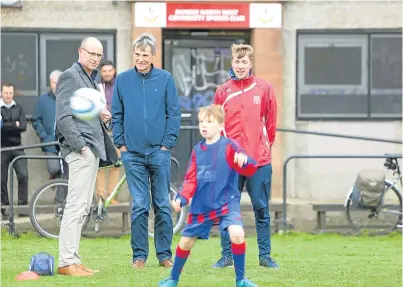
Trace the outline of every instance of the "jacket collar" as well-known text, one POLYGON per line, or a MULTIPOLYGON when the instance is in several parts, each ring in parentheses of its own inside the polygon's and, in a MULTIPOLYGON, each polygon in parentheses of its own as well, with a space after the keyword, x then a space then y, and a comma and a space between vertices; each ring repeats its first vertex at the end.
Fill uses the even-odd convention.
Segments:
POLYGON ((91 72, 91 75, 88 75, 88 74, 84 69, 80 62, 76 62, 71 66, 73 67, 78 71, 80 76, 88 88, 93 88, 99 90, 99 88, 97 84, 96 83, 95 79, 98 73, 99 72, 95 70, 91 72))
POLYGON ((49 97, 54 98, 56 97, 54 93, 53 94, 52 90, 49 90, 48 95, 49 97))
POLYGON ((146 77, 146 78, 152 75, 154 69, 154 65, 152 63, 151 66, 150 71, 149 71, 146 73, 142 73, 138 71, 136 66, 135 65, 134 69, 139 76, 146 77))
POLYGON ((8 105, 4 103, 3 99, 0 99, 0 107, 4 107, 3 106, 8 108, 12 108, 11 107, 16 105, 16 102, 14 100, 9 104, 8 105))
MULTIPOLYGON (((74 66, 80 71, 84 73, 88 76, 88 74, 84 69, 81 63, 80 62, 76 62, 72 64, 74 65, 72 66, 74 66)), ((90 76, 89 74, 89 77, 93 80, 91 81, 95 81, 95 80, 97 76, 98 72, 97 70, 93 70, 90 76)))
POLYGON ((229 72, 230 78, 237 84, 243 85, 243 86, 251 84, 253 82, 254 76, 252 72, 252 69, 249 73, 249 76, 247 78, 240 80, 236 77, 235 73, 231 67, 229 70, 229 72))

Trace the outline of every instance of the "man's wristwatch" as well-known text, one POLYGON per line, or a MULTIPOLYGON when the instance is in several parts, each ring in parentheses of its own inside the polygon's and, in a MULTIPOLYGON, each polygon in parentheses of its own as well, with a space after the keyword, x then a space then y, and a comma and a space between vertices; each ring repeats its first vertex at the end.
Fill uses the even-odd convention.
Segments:
POLYGON ((116 146, 118 149, 119 149, 125 145, 122 144, 120 144, 116 146))

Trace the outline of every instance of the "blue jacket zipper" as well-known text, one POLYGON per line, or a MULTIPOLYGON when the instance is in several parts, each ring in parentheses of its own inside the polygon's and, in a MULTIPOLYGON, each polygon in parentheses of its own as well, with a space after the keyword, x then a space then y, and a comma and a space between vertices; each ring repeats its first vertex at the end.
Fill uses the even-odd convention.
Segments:
POLYGON ((145 84, 144 77, 142 77, 142 86, 143 90, 144 106, 144 117, 145 121, 144 124, 145 134, 145 138, 147 138, 147 124, 146 107, 146 97, 145 84))

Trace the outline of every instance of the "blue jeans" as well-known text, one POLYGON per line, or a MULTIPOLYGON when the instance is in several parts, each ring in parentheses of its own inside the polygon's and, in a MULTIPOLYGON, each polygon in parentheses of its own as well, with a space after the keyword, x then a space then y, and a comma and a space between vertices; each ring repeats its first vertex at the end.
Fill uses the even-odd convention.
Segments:
POLYGON ((171 246, 173 234, 173 226, 169 199, 170 179, 171 151, 165 150, 160 150, 160 149, 148 155, 144 155, 132 152, 122 152, 121 156, 126 172, 128 186, 133 200, 133 204, 131 220, 131 245, 133 253, 133 262, 136 260, 147 260, 149 251, 148 234, 148 219, 150 207, 150 200, 149 183, 151 186, 151 197, 153 206, 155 213, 155 224, 154 240, 157 257, 159 261, 172 258, 171 246))
MULTIPOLYGON (((271 248, 270 235, 271 237, 270 222, 269 203, 271 188, 272 168, 271 164, 259 167, 255 174, 251 177, 239 176, 238 187, 241 193, 246 181, 247 191, 251 199, 252 204, 255 216, 255 222, 257 235, 257 239, 259 251, 259 257, 264 256, 270 256, 271 248)), ((228 257, 232 257, 231 248, 231 243, 228 234, 221 233, 221 237, 222 255, 228 257)))

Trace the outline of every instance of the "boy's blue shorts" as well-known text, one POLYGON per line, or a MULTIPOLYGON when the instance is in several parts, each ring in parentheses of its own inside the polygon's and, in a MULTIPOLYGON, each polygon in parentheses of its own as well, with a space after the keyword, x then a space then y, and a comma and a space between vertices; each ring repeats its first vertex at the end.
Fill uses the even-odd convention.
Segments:
POLYGON ((211 229, 214 225, 219 225, 221 234, 226 234, 228 231, 228 227, 232 225, 238 225, 243 226, 243 221, 240 212, 236 211, 230 211, 229 213, 215 217, 211 218, 206 216, 189 215, 190 218, 184 229, 182 230, 181 235, 185 237, 203 239, 208 240, 211 229))

